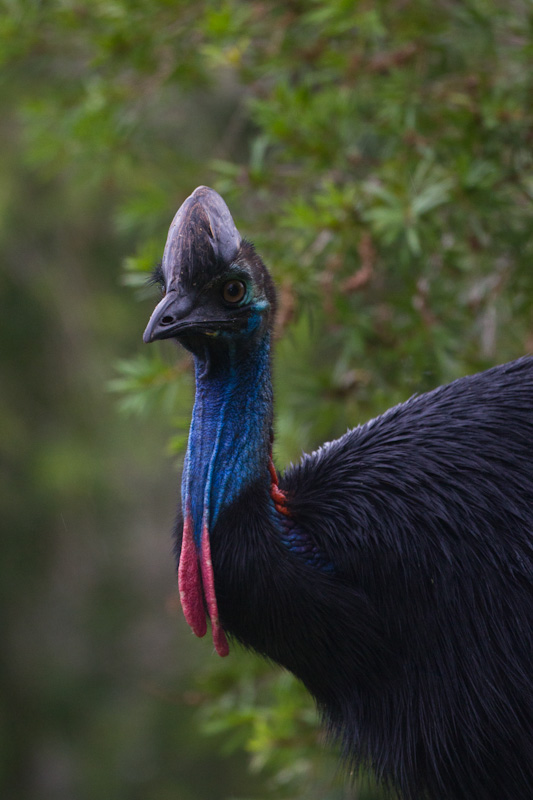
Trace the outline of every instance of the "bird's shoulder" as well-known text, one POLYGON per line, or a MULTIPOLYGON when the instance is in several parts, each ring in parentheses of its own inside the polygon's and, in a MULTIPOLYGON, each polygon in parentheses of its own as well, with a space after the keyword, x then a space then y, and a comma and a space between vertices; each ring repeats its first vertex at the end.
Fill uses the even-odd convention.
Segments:
POLYGON ((441 530, 468 524, 470 513, 475 520, 492 515, 526 515, 525 504, 533 493, 533 467, 530 454, 533 443, 533 358, 527 357, 461 379, 414 397, 304 456, 299 464, 290 466, 281 478, 280 486, 289 499, 289 506, 302 527, 317 534, 322 543, 340 541, 344 547, 347 535, 354 541, 368 541, 368 536, 389 535, 395 546, 405 538, 399 528, 404 528, 407 536, 433 528, 441 530))
POLYGON ((391 467, 415 455, 416 462, 409 461, 412 470, 425 458, 443 451, 448 458, 463 459, 470 465, 476 457, 484 458, 488 454, 479 448, 487 444, 489 456, 495 445, 514 439, 520 440, 522 434, 531 434, 533 426, 533 357, 525 357, 474 375, 464 377, 420 395, 414 395, 404 402, 389 409, 379 416, 348 431, 338 439, 325 443, 310 454, 304 454, 299 464, 290 466, 281 478, 281 488, 289 492, 302 491, 311 484, 317 487, 323 482, 329 483, 354 476, 354 470, 361 471, 372 466, 391 467))

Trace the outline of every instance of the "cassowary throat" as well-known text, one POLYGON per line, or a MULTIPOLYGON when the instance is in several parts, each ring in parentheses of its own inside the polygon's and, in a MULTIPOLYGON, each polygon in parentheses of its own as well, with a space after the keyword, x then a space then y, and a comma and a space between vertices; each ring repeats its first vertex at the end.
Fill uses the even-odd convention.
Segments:
POLYGON ((251 243, 243 242, 222 199, 210 189, 201 186, 179 210, 172 224, 159 275, 165 296, 154 312, 144 335, 145 342, 160 338, 178 337, 195 358, 196 396, 182 480, 183 535, 179 571, 180 595, 186 619, 198 637, 206 633, 206 609, 210 617, 216 650, 221 656, 228 653, 226 637, 220 625, 211 557, 210 532, 217 522, 221 509, 235 501, 243 490, 258 480, 268 488, 275 478, 271 471, 272 389, 270 370, 270 330, 275 311, 275 290, 251 243))
POLYGON ((227 635, 291 670, 309 688, 350 763, 367 765, 405 800, 532 800, 533 784, 533 359, 525 358, 452 383, 410 400, 327 444, 279 476, 272 462, 273 420, 271 349, 276 300, 272 278, 251 244, 241 239, 223 198, 207 187, 199 187, 183 204, 173 220, 157 277, 164 293, 145 330, 144 341, 173 338, 191 352, 195 364, 196 394, 182 480, 182 517, 176 531, 180 596, 185 616, 197 636, 205 635, 209 618, 217 653, 228 654, 227 635))

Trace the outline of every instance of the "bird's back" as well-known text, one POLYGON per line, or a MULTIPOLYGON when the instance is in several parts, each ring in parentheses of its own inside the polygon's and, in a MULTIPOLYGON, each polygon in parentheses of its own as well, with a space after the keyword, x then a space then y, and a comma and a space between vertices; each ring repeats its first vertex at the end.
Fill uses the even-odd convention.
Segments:
MULTIPOLYGON (((356 688, 349 663, 332 662, 329 674, 322 677, 345 699, 328 710, 334 726, 342 732, 348 753, 368 762, 412 799, 428 796, 440 800, 528 800, 533 792, 533 358, 524 358, 417 396, 311 454, 286 473, 281 482, 297 529, 321 551, 324 563, 333 565, 330 580, 365 599, 381 628, 388 666, 379 680, 356 688)), ((344 631, 348 638, 359 630, 355 618, 353 629, 344 631)))

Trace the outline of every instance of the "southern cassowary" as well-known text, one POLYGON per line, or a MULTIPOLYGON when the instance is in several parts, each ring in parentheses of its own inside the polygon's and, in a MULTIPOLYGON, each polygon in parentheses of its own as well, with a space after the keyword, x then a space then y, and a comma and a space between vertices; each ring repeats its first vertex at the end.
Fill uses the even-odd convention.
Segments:
POLYGON ((416 396, 305 457, 279 477, 273 463, 272 329, 277 301, 272 279, 252 245, 241 237, 221 196, 201 186, 183 204, 173 220, 157 278, 165 293, 149 321, 143 340, 174 338, 194 355, 196 395, 182 481, 182 520, 176 532, 180 596, 186 618, 197 636, 205 635, 208 616, 217 653, 228 653, 227 635, 291 670, 311 691, 331 731, 341 739, 347 760, 371 766, 378 778, 410 800, 532 800, 533 788, 533 358, 524 358, 416 396))

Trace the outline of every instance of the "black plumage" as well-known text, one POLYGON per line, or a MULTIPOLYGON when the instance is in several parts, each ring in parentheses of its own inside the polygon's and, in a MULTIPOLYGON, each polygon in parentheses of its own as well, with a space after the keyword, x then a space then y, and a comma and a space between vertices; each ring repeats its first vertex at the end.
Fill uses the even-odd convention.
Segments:
POLYGON ((217 651, 227 653, 226 633, 291 670, 309 689, 350 762, 366 764, 407 800, 529 800, 533 795, 533 359, 525 358, 455 382, 411 399, 304 458, 279 478, 271 462, 272 402, 270 338, 276 299, 270 276, 251 245, 241 239, 221 197, 202 186, 183 204, 171 228, 160 274, 166 293, 149 322, 144 339, 175 338, 194 354, 197 391, 182 485, 183 525, 177 528, 180 588, 186 618, 199 635, 204 634, 206 612, 210 617, 217 651))

